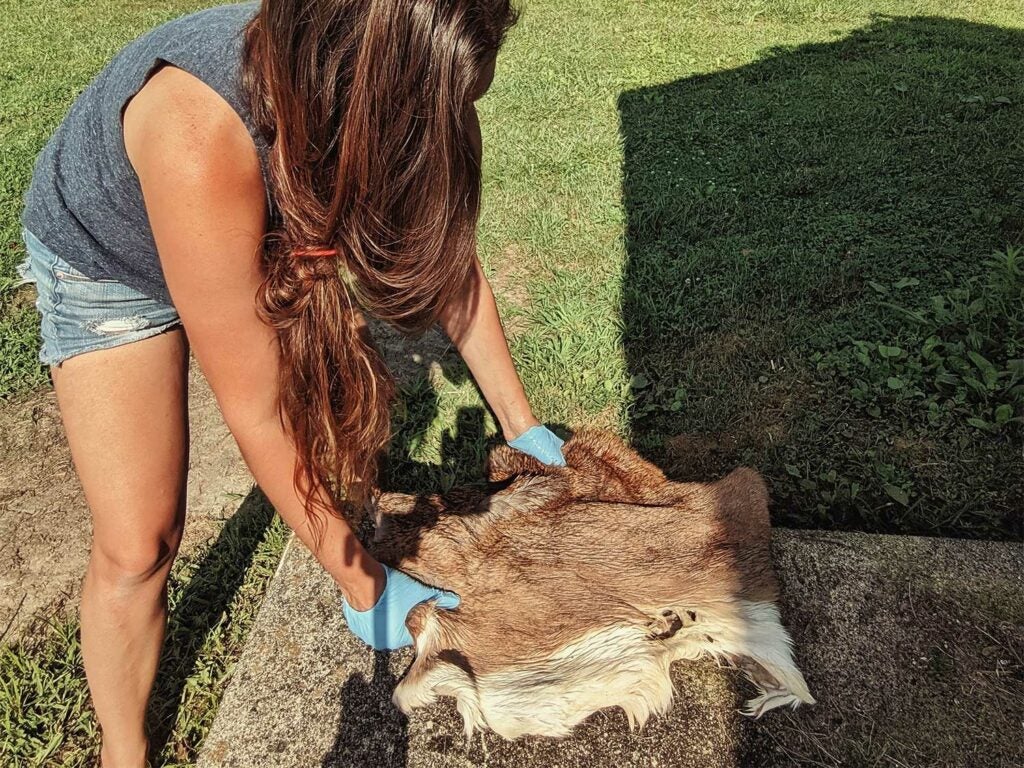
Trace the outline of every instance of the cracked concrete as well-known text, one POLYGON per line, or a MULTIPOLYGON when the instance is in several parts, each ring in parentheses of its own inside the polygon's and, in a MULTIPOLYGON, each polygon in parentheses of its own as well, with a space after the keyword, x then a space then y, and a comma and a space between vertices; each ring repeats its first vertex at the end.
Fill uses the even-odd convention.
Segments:
POLYGON ((411 658, 409 652, 375 654, 346 632, 335 587, 300 545, 289 545, 199 759, 199 768, 297 767, 464 768, 471 766, 544 766, 554 768, 621 766, 736 768, 743 766, 1016 766, 1024 763, 1020 716, 1024 708, 1024 550, 1018 544, 843 533, 776 530, 773 551, 783 591, 783 618, 795 638, 798 661, 819 704, 811 708, 771 713, 753 723, 735 712, 749 691, 735 672, 704 663, 674 665, 677 700, 668 716, 652 720, 641 732, 630 733, 620 711, 599 712, 566 740, 525 739, 510 744, 488 734, 465 742, 461 721, 449 700, 403 718, 390 703, 390 694, 411 658))

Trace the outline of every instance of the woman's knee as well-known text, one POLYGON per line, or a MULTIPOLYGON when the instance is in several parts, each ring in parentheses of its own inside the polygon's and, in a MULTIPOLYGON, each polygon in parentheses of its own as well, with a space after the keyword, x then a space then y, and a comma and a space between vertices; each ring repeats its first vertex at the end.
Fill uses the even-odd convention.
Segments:
POLYGON ((89 565, 90 575, 102 584, 120 587, 144 584, 155 579, 165 580, 181 540, 181 529, 177 528, 168 532, 139 536, 129 541, 110 541, 94 540, 89 565))

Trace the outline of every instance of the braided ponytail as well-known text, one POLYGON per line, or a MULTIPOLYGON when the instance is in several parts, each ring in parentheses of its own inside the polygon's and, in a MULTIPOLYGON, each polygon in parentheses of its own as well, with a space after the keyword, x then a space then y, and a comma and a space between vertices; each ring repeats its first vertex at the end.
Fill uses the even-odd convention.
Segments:
POLYGON ((266 248, 266 276, 257 298, 261 317, 276 330, 284 357, 280 380, 280 410, 288 421, 301 458, 295 484, 313 504, 309 492, 317 484, 324 488, 334 510, 345 510, 356 519, 373 492, 378 459, 390 436, 390 404, 394 393, 391 376, 367 329, 351 292, 340 277, 333 259, 294 258, 289 254, 266 248))

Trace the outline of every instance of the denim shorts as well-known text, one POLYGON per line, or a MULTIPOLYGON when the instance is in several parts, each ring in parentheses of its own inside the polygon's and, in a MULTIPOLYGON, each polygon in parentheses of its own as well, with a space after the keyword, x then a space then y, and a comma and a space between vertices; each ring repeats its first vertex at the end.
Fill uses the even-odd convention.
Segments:
POLYGON ((145 339, 179 326, 181 321, 174 307, 151 298, 115 280, 89 277, 70 265, 44 245, 28 230, 23 229, 22 234, 28 257, 17 267, 23 283, 35 283, 37 291, 36 307, 40 313, 42 345, 38 359, 44 364, 56 367, 73 356, 97 350, 107 349, 145 339))

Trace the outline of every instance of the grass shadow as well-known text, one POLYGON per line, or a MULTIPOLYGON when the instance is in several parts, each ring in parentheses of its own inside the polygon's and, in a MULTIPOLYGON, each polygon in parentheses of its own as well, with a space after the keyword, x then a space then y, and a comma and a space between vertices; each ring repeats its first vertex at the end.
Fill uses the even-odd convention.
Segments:
POLYGON ((262 492, 255 486, 219 533, 216 541, 195 568, 187 584, 171 605, 166 635, 154 690, 150 700, 148 721, 150 730, 151 754, 157 756, 163 753, 175 728, 186 690, 186 683, 196 672, 197 662, 206 639, 225 619, 225 615, 252 564, 257 549, 273 520, 274 510, 262 492))
POLYGON ((622 305, 625 351, 637 401, 631 415, 636 447, 677 477, 705 479, 747 462, 772 480, 775 521, 789 526, 1004 538, 1019 535, 1024 473, 1020 460, 1021 423, 1006 418, 1024 412, 1024 362, 1019 341, 1024 328, 1024 259, 985 262, 991 253, 1024 240, 1024 32, 952 19, 878 17, 867 26, 825 42, 771 49, 750 65, 628 91, 618 99, 624 154, 622 197, 627 223, 622 305))
POLYGON ((397 401, 393 424, 392 441, 381 472, 381 486, 385 491, 415 494, 445 492, 454 487, 480 485, 489 449, 503 440, 500 434, 487 437, 487 404, 464 362, 451 345, 438 344, 436 338, 406 341, 407 349, 415 349, 419 363, 414 367, 405 364, 394 332, 378 325, 374 332, 397 379, 397 401), (415 458, 441 414, 440 402, 433 381, 437 376, 457 386, 471 381, 483 406, 458 407, 452 426, 441 433, 439 463, 433 463, 415 458))

